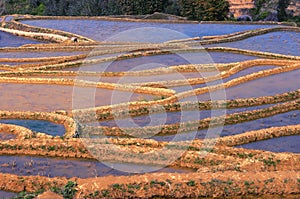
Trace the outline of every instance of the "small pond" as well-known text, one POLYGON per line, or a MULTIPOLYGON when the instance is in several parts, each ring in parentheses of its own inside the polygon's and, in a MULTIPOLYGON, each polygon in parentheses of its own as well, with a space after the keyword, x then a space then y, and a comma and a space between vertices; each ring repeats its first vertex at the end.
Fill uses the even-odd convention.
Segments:
POLYGON ((63 136, 65 132, 65 128, 63 125, 57 124, 51 123, 53 122, 38 120, 15 120, 9 119, 11 120, 0 120, 0 123, 11 124, 12 124, 25 127, 33 131, 37 132, 41 132, 45 133, 49 135, 56 136, 63 136))

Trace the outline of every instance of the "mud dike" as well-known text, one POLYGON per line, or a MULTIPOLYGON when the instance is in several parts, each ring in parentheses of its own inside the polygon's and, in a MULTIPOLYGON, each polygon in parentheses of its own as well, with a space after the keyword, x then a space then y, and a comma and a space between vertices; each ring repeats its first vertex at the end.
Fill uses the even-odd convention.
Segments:
MULTIPOLYGON (((0 30, 20 36, 51 42, 47 44, 34 44, 17 47, 1 48, 0 52, 7 53, 16 52, 20 53, 49 52, 77 52, 76 55, 42 57, 16 58, 4 57, 0 58, 0 83, 5 84, 75 86, 84 89, 90 88, 150 95, 159 98, 155 99, 134 101, 126 103, 89 107, 78 109, 55 110, 51 112, 18 111, 0 110, 0 120, 28 120, 47 121, 65 126, 64 136, 54 136, 17 125, 0 123, 0 132, 15 134, 17 138, 0 142, 0 155, 60 157, 91 160, 96 158, 87 148, 85 142, 98 146, 98 153, 103 154, 103 161, 108 161, 152 165, 164 165, 162 158, 166 160, 176 154, 183 154, 168 167, 188 169, 189 173, 150 173, 130 176, 100 177, 85 179, 75 178, 69 179, 61 177, 25 176, 6 173, 0 173, 0 186, 2 190, 17 192, 35 192, 39 190, 53 190, 53 187, 62 187, 70 181, 74 182, 75 198, 180 197, 269 196, 286 195, 297 198, 300 193, 300 156, 296 153, 278 153, 240 148, 235 146, 286 136, 299 135, 300 129, 299 124, 284 126, 273 126, 259 130, 249 131, 240 134, 208 139, 195 139, 190 142, 183 141, 169 142, 143 138, 155 133, 156 137, 182 134, 224 125, 235 125, 294 111, 300 108, 300 90, 296 90, 274 95, 226 100, 204 101, 188 101, 189 97, 236 86, 252 81, 300 69, 300 57, 296 56, 223 47, 207 47, 199 49, 195 48, 200 45, 233 42, 272 32, 284 31, 299 32, 298 27, 278 26, 234 33, 226 35, 184 39, 155 44, 146 44, 118 42, 97 42, 79 35, 62 31, 35 27, 23 24, 20 20, 29 19, 42 19, 29 16, 16 16, 11 20, 2 22, 0 30), (252 60, 230 63, 202 64, 187 64, 143 70, 129 71, 105 71, 101 72, 73 70, 75 68, 137 58, 178 53, 196 53, 202 51, 240 54, 258 57, 252 60), (183 111, 202 111, 214 109, 231 109, 252 108, 252 109, 231 113, 221 116, 161 125, 135 128, 131 127, 106 126, 102 125, 94 126, 88 124, 94 122, 105 122, 114 120, 147 116, 163 113, 179 113, 183 111), (219 74, 206 77, 190 77, 183 80, 177 80, 122 83, 105 81, 105 78, 140 77, 148 77, 178 73, 185 74, 199 72, 213 72, 217 70, 219 74), (242 71, 260 66, 261 70, 232 78, 231 77, 242 71), (77 76, 101 78, 101 81, 77 80, 77 76), (210 85, 206 84, 225 78, 231 78, 227 82, 210 85), (192 89, 178 91, 174 88, 190 85, 192 89), (215 142, 214 147, 206 147, 206 141, 215 142), (199 156, 199 151, 208 152, 204 157, 199 156), (96 142, 89 140, 91 135, 98 138, 96 142), (263 69, 263 66, 275 66, 270 69, 263 69), (75 43, 70 40, 75 37, 79 40, 75 43)), ((98 18, 105 21, 110 18, 98 18)), ((48 17, 43 19, 53 19, 48 17)))

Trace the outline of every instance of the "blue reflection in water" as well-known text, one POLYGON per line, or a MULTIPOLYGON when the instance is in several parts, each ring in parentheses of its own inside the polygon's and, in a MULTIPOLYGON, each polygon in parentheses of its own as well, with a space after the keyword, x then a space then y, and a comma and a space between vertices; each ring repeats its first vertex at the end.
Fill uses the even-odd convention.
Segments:
POLYGON ((12 124, 25 127, 33 131, 45 133, 54 136, 63 136, 65 132, 65 128, 64 126, 60 124, 56 124, 48 121, 36 120, 15 120, 12 119, 8 120, 0 120, 0 123, 11 124, 12 124))

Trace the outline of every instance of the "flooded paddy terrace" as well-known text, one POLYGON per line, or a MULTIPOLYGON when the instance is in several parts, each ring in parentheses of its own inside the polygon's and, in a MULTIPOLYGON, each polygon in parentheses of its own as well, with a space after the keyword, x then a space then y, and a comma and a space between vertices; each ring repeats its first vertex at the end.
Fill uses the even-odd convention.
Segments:
MULTIPOLYGON (((275 25, 261 25, 133 22, 78 19, 38 19, 12 22, 26 24, 22 27, 30 33, 37 27, 56 29, 56 40, 75 34, 82 35, 77 43, 71 43, 67 40, 54 44, 51 38, 44 37, 42 42, 0 32, 1 61, 0 84, 1 96, 0 111, 0 166, 1 190, 19 192, 22 187, 29 192, 34 192, 41 188, 47 190, 52 187, 44 182, 64 184, 68 181, 76 181, 78 190, 76 198, 91 197, 96 194, 100 197, 130 197, 138 195, 142 197, 164 197, 213 196, 238 195, 299 194, 299 156, 300 148, 298 144, 300 128, 298 123, 300 94, 297 81, 299 74, 299 28, 275 25), (151 37, 141 43, 134 42, 135 38, 125 37, 123 32, 148 27, 182 32, 181 36, 164 37, 162 42, 151 42, 151 37), (17 178, 24 179, 15 187, 6 182, 16 183, 17 178), (31 180, 32 175, 37 178, 38 186, 31 180), (278 193, 271 188, 272 184, 278 186, 278 193), (168 185, 175 184, 181 189, 174 187, 168 185), (134 168, 136 172, 127 172, 134 168)), ((1 192, 0 196, 10 197, 10 192, 1 192)))

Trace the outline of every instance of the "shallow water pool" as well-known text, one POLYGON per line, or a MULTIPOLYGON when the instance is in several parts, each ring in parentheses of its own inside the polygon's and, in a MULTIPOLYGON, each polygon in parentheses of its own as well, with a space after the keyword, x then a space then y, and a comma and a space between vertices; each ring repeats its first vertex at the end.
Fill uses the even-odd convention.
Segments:
POLYGON ((27 44, 35 44, 44 43, 39 41, 38 41, 16 36, 9 33, 4 32, 0 31, 0 47, 18 47, 27 44))
POLYGON ((15 120, 12 119, 8 120, 0 120, 0 123, 11 124, 12 124, 25 127, 33 131, 38 132, 46 133, 46 134, 54 136, 63 136, 65 133, 65 128, 63 125, 57 124, 51 123, 53 122, 38 120, 15 120))
MULTIPOLYGON (((114 169, 106 165, 111 165, 108 163, 103 163, 98 161, 90 160, 61 159, 57 158, 27 157, 29 156, 0 156, 0 172, 27 176, 33 175, 37 175, 51 177, 56 177, 60 176, 69 178, 74 177, 85 178, 105 176, 114 175, 112 176, 127 175, 132 175, 135 173, 129 173, 125 172, 127 167, 134 167, 134 164, 124 163, 115 163, 119 169, 119 170, 114 169), (121 168, 125 168, 122 171, 121 168)), ((170 168, 163 168, 152 166, 144 165, 140 165, 145 171, 150 170, 157 170, 156 172, 183 173, 189 172, 191 171, 186 169, 170 168)), ((136 172, 142 172, 141 170, 136 172)))
MULTIPOLYGON (((121 32, 126 31, 132 29, 150 27, 163 28, 168 29, 179 32, 189 37, 199 37, 207 35, 218 35, 227 34, 240 31, 260 28, 271 27, 270 25, 248 25, 226 24, 184 24, 168 23, 134 22, 116 21, 94 20, 26 20, 21 22, 30 25, 61 30, 71 32, 88 37, 100 41, 105 40, 121 32)), ((118 38, 123 39, 129 39, 127 38, 135 39, 128 32, 128 38, 119 36, 118 38)), ((165 41, 171 38, 164 37, 165 41)))
MULTIPOLYGON (((208 136, 218 137, 220 136, 221 137, 233 135, 244 133, 249 131, 253 131, 272 127, 277 127, 291 125, 295 125, 299 124, 300 112, 300 111, 296 110, 298 111, 293 111, 285 113, 279 114, 269 117, 246 122, 232 125, 226 125, 222 127, 211 128, 208 130, 201 130, 197 132, 193 132, 182 134, 178 134, 176 139, 179 140, 184 140, 191 137, 194 138, 204 139, 208 136)), ((174 139, 174 136, 154 136, 153 139, 161 141, 169 141, 174 139)), ((300 152, 300 144, 296 149, 300 152)))
POLYGON ((17 196, 19 194, 12 192, 4 191, 0 191, 0 199, 9 199, 17 196))
POLYGON ((259 51, 264 51, 274 53, 284 54, 289 55, 300 56, 300 33, 298 32, 274 32, 270 33, 253 37, 244 40, 233 42, 220 44, 208 45, 211 46, 220 46, 236 48, 259 51))
POLYGON ((300 153, 300 145, 299 147, 300 140, 300 136, 298 135, 293 135, 295 136, 290 136, 275 138, 270 139, 246 144, 244 145, 238 146, 238 148, 254 149, 258 150, 262 150, 276 152, 283 152, 300 153))
MULTIPOLYGON (((0 142, 2 140, 6 141, 4 140, 8 140, 15 139, 17 136, 14 134, 12 134, 4 132, 0 132, 0 142)), ((1 120, 0 122, 1 124, 1 120)))

